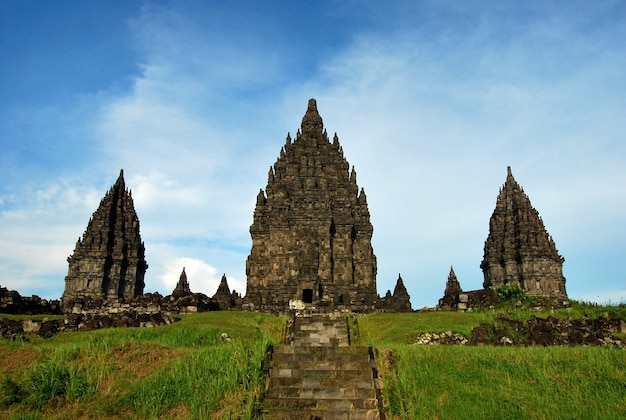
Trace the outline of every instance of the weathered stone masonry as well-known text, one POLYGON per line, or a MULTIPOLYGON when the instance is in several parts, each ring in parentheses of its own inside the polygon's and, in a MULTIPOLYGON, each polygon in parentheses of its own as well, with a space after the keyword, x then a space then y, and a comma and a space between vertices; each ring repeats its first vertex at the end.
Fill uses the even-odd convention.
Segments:
POLYGON ((267 187, 258 194, 253 224, 250 228, 252 239, 252 249, 247 261, 247 289, 243 305, 247 309, 277 311, 288 309, 290 301, 321 306, 344 307, 356 310, 373 310, 378 298, 376 290, 376 259, 371 244, 373 229, 370 219, 365 192, 357 186, 355 169, 350 167, 344 156, 337 135, 330 141, 316 106, 316 101, 311 99, 294 142, 289 135, 276 163, 269 170, 267 187))
POLYGON ((498 195, 496 207, 491 217, 489 234, 484 247, 484 257, 480 266, 484 275, 484 289, 506 285, 518 285, 531 295, 535 295, 566 298, 565 279, 562 273, 562 266, 564 259, 558 252, 552 238, 547 232, 537 210, 532 207, 530 200, 513 176, 509 166, 506 180, 498 195))
POLYGON ((98 209, 94 212, 82 237, 78 239, 73 253, 68 259, 68 273, 65 279, 65 289, 62 299, 63 303, 70 302, 74 299, 84 297, 99 297, 107 299, 121 298, 129 299, 143 294, 145 273, 148 266, 145 260, 145 248, 140 236, 138 218, 134 208, 131 192, 126 189, 122 170, 116 182, 101 201, 98 209))

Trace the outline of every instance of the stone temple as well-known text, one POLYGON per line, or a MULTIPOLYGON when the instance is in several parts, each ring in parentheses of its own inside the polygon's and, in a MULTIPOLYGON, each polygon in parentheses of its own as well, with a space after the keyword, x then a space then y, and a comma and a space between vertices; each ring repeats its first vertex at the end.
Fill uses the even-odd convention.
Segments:
POLYGON ((78 239, 73 253, 68 259, 69 264, 62 301, 64 305, 73 299, 87 296, 106 299, 119 298, 129 299, 143 294, 144 284, 144 276, 148 266, 145 260, 145 249, 139 231, 139 221, 135 211, 131 192, 126 189, 122 170, 116 182, 101 201, 98 209, 94 212, 82 237, 78 239))
POLYGON ((291 307, 342 308, 358 311, 372 311, 378 300, 376 285, 377 262, 371 244, 373 229, 370 218, 365 192, 357 186, 355 167, 350 168, 336 134, 331 142, 318 112, 315 99, 310 99, 299 130, 293 143, 289 134, 276 162, 269 170, 267 188, 258 193, 253 222, 250 228, 252 248, 246 264, 247 288, 244 304, 244 309, 270 311, 285 311, 291 307))
POLYGON ((547 232, 537 210, 532 207, 530 200, 513 176, 509 166, 506 180, 497 198, 496 207, 491 217, 489 234, 484 246, 484 257, 480 266, 484 275, 484 288, 495 287, 506 285, 519 285, 530 295, 566 298, 565 279, 562 273, 562 266, 564 259, 558 252, 552 238, 547 232))

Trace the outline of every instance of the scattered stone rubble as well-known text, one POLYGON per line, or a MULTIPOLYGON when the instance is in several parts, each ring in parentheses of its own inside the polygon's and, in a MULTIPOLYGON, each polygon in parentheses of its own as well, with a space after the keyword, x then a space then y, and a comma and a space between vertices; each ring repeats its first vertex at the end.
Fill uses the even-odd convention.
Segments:
POLYGON ((225 275, 216 294, 211 298, 201 293, 192 293, 189 289, 186 275, 183 270, 179 283, 172 294, 164 297, 158 293, 150 293, 126 299, 119 297, 106 299, 84 296, 64 301, 63 312, 59 301, 47 301, 34 296, 30 298, 22 298, 18 292, 0 288, 0 313, 33 315, 40 314, 65 314, 65 318, 60 320, 26 321, 16 321, 0 318, 0 336, 12 340, 25 340, 24 334, 34 333, 46 338, 62 331, 85 331, 102 328, 119 327, 152 327, 170 324, 178 319, 173 315, 220 310, 229 310, 235 305, 241 305, 241 296, 235 291, 230 292, 225 275))
POLYGON ((24 297, 14 290, 9 290, 5 287, 0 287, 0 313, 19 314, 33 315, 40 314, 61 314, 60 300, 49 300, 43 299, 36 295, 29 297, 24 297))
POLYGON ((163 312, 152 313, 140 313, 133 311, 108 314, 104 313, 90 314, 75 313, 67 315, 64 319, 52 320, 45 318, 41 321, 25 320, 21 321, 9 320, 0 316, 0 337, 14 341, 28 341, 24 334, 36 334, 44 338, 49 338, 57 333, 67 331, 88 331, 103 328, 132 327, 155 327, 170 324, 179 320, 163 312))
POLYGON ((472 345, 510 345, 533 346, 574 345, 595 345, 609 347, 626 348, 625 342, 613 335, 615 333, 626 333, 626 320, 617 318, 594 318, 586 317, 578 319, 549 317, 545 318, 535 317, 526 321, 515 320, 499 315, 494 325, 484 324, 474 328, 472 332, 472 345))
POLYGON ((626 333, 626 319, 602 318, 595 319, 587 318, 578 319, 550 317, 546 318, 534 317, 527 321, 515 320, 502 316, 496 319, 495 325, 489 324, 483 324, 473 329, 471 338, 449 331, 437 333, 422 333, 415 339, 414 345, 462 345, 529 346, 547 346, 570 345, 596 346, 620 348, 626 348, 626 343, 612 334, 617 333, 626 333))
POLYGON ((451 331, 447 331, 440 333, 423 333, 419 336, 413 344, 416 345, 464 345, 469 343, 471 341, 466 337, 458 333, 454 333, 451 331))

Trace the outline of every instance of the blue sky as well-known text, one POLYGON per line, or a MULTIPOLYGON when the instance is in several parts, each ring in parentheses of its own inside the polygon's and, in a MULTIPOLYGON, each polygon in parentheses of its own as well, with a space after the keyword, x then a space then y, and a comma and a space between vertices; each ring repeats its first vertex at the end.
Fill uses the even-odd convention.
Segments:
POLYGON ((309 98, 315 97, 327 130, 338 135, 349 163, 356 167, 359 186, 366 190, 374 229, 373 246, 378 259, 378 290, 382 296, 401 272, 415 309, 437 304, 452 265, 465 291, 482 287, 481 261, 490 218, 509 164, 565 258, 566 289, 571 298, 616 303, 626 298, 626 1, 272 1, 0 1, 0 285, 26 294, 58 299, 63 291, 68 258, 99 202, 123 167, 127 186, 132 189, 148 260, 145 290, 170 294, 184 265, 192 290, 213 295, 224 272, 232 289, 245 290, 245 261, 251 248, 250 229, 257 191, 266 186, 268 167, 275 162, 288 131, 295 135, 309 98))

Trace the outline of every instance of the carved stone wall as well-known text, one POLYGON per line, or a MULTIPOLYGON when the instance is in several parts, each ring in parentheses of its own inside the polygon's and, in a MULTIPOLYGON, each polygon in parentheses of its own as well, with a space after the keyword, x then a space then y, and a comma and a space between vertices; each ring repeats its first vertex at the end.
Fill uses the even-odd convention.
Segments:
POLYGON ((100 202, 98 209, 94 212, 82 237, 78 239, 73 253, 68 259, 68 273, 65 279, 65 290, 61 302, 68 302, 76 298, 85 296, 128 299, 143 294, 145 272, 148 266, 145 260, 145 251, 139 230, 139 221, 135 211, 131 192, 126 189, 122 170, 117 181, 100 202))
POLYGON ((357 186, 355 168, 350 169, 336 133, 331 143, 318 112, 315 99, 311 99, 294 142, 289 134, 277 160, 269 170, 267 187, 258 194, 253 224, 250 228, 252 239, 252 249, 247 261, 247 289, 243 304, 248 310, 281 311, 289 308, 290 301, 320 306, 342 307, 364 311, 373 310, 377 300, 376 285, 376 259, 371 244, 372 228, 365 192, 357 186))
POLYGON ((505 183, 497 198, 496 207, 490 219, 490 231, 484 246, 484 257, 480 266, 483 271, 485 288, 516 284, 520 286, 530 295, 560 297, 566 297, 565 280, 562 271, 563 257, 559 255, 552 237, 547 232, 537 210, 533 208, 527 195, 515 180, 509 166, 505 183))

